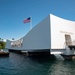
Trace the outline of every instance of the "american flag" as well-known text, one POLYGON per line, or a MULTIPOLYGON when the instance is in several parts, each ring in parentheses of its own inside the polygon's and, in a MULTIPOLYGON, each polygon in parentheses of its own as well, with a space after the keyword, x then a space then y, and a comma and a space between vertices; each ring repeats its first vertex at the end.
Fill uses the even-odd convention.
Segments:
POLYGON ((25 19, 24 18, 23 23, 27 23, 30 22, 31 18, 32 17, 29 17, 25 19))

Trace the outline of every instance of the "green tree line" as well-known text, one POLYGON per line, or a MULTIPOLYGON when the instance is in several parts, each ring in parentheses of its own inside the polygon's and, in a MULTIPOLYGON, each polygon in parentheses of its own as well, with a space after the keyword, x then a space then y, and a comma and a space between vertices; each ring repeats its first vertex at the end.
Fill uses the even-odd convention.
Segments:
POLYGON ((5 48, 6 42, 2 41, 4 40, 0 38, 0 49, 4 49, 5 48))
POLYGON ((4 49, 6 44, 6 42, 0 41, 0 49, 4 49))

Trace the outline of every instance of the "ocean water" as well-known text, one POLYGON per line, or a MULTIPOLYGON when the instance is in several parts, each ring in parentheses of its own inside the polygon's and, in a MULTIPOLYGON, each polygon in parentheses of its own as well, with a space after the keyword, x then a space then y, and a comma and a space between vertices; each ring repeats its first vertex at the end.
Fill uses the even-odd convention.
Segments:
POLYGON ((22 54, 10 53, 9 57, 0 57, 0 75, 75 75, 75 60, 73 60, 67 61, 63 59, 60 55, 55 55, 56 57, 56 59, 52 59, 49 57, 29 57, 25 55, 22 54))

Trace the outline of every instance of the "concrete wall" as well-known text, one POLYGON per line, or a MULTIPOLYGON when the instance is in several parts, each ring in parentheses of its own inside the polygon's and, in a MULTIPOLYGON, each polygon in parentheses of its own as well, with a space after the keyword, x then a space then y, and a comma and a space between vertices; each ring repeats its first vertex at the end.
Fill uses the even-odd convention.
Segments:
POLYGON ((50 49, 65 49, 65 35, 67 34, 71 36, 72 41, 75 41, 75 22, 66 20, 55 16, 51 14, 49 15, 42 21, 38 24, 31 30, 30 30, 28 34, 21 38, 22 39, 23 39, 22 47, 11 47, 11 41, 7 41, 6 48, 10 49, 23 50, 29 50, 29 51, 33 50, 37 50, 50 49))
POLYGON ((51 41, 50 38, 50 16, 49 14, 46 18, 37 25, 31 30, 30 30, 28 34, 23 37, 23 44, 22 42, 23 46, 21 47, 11 47, 10 43, 8 43, 12 41, 7 41, 6 48, 10 49, 23 50, 30 50, 28 51, 32 50, 36 50, 40 49, 41 50, 46 49, 50 49, 51 46, 50 41, 51 41))
POLYGON ((47 17, 36 26, 25 36, 23 40, 24 40, 23 43, 23 49, 29 50, 33 50, 44 49, 50 49, 51 45, 50 47, 50 15, 47 17))
POLYGON ((75 39, 75 22, 67 20, 57 17, 53 15, 50 15, 50 19, 51 23, 50 21, 51 27, 51 49, 61 49, 65 48, 65 34, 70 35, 73 42, 75 39))

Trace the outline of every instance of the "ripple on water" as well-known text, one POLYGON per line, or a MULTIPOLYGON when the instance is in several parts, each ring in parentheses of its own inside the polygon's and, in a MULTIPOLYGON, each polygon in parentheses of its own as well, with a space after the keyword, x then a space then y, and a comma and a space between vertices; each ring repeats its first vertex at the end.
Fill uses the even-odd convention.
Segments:
POLYGON ((24 55, 14 53, 10 53, 9 57, 5 57, 5 58, 0 57, 0 75, 75 75, 75 60, 70 61, 66 61, 61 58, 61 57, 57 55, 56 59, 52 60, 51 61, 51 57, 28 57, 24 55))

